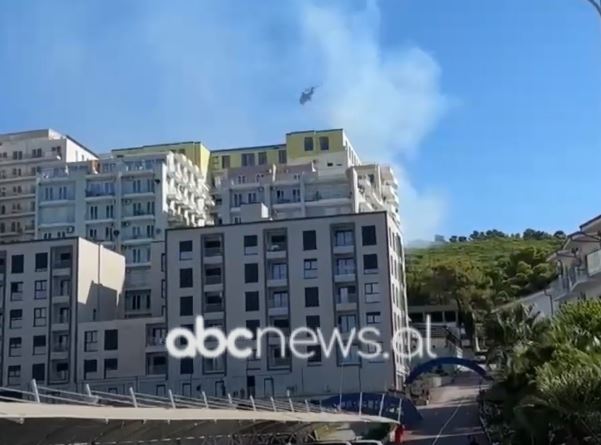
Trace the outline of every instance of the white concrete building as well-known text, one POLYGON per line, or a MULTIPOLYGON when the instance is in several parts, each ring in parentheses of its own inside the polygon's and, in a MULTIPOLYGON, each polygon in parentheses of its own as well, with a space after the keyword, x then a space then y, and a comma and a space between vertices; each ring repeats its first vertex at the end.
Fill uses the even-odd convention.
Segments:
POLYGON ((160 270, 161 249, 154 242, 162 243, 166 229, 170 227, 204 225, 207 221, 207 206, 210 201, 205 180, 198 167, 194 165, 182 154, 168 153, 137 154, 130 156, 71 163, 62 167, 43 170, 38 178, 36 225, 37 238, 49 239, 67 236, 80 236, 99 243, 123 254, 126 259, 127 272, 125 297, 120 313, 123 317, 160 316, 162 312, 160 270))
POLYGON ((96 155, 74 139, 50 129, 46 129, 4 134, 0 134, 0 242, 9 242, 32 239, 35 237, 36 189, 36 176, 40 169, 52 166, 58 167, 68 162, 96 159, 96 155))
POLYGON ((554 297, 556 308, 568 302, 586 299, 595 299, 601 297, 601 214, 579 226, 579 230, 569 235, 561 249, 553 254, 550 258, 557 266, 559 277, 551 286, 548 292, 554 297))
POLYGON ((243 207, 247 204, 264 203, 268 218, 277 219, 307 217, 386 210, 398 219, 398 197, 396 191, 398 185, 390 167, 373 164, 363 165, 342 129, 288 133, 286 137, 286 143, 272 146, 251 147, 212 151, 210 166, 215 203, 214 216, 216 223, 230 224, 243 221, 243 207))
MULTIPOLYGON (((240 224, 169 230, 166 239, 167 289, 167 324, 169 329, 181 326, 192 327, 196 315, 204 315, 207 326, 218 326, 227 331, 237 327, 255 328, 269 326, 279 327, 287 332, 301 326, 319 328, 327 335, 337 326, 341 331, 372 325, 380 330, 384 348, 389 351, 393 331, 407 325, 402 236, 394 219, 388 212, 364 213, 269 221, 252 221, 240 224)), ((322 396, 345 392, 368 391, 380 392, 401 387, 408 364, 392 352, 389 359, 367 360, 358 358, 355 345, 350 358, 344 362, 337 356, 326 358, 319 352, 313 360, 279 357, 279 343, 266 340, 264 356, 260 359, 240 360, 226 356, 219 359, 168 359, 168 382, 176 392, 192 390, 194 396, 201 390, 220 396, 228 392, 240 396, 251 394, 261 397, 285 395, 287 391, 296 396, 322 396)))
POLYGON ((1 372, 0 379, 2 386, 12 386, 27 387, 32 378, 43 384, 72 388, 76 382, 75 364, 77 356, 78 323, 99 320, 110 320, 116 318, 116 307, 121 295, 125 271, 124 260, 122 256, 99 245, 80 238, 65 238, 54 240, 41 240, 13 243, 0 246, 0 318, 2 337, 0 342, 1 372))

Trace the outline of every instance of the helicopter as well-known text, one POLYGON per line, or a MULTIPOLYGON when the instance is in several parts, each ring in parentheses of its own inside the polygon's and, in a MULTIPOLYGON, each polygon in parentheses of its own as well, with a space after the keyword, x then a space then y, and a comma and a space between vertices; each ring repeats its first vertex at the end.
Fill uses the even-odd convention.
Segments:
POLYGON ((303 91, 298 102, 302 105, 311 100, 314 92, 318 87, 319 86, 311 86, 303 91))

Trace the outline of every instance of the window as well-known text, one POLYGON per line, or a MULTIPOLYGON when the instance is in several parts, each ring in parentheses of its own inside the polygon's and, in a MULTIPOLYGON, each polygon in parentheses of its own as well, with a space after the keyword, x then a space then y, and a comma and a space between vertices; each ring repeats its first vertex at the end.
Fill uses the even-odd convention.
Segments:
POLYGON ((287 154, 286 150, 279 150, 278 153, 278 162, 281 164, 286 164, 287 162, 287 154))
POLYGON ((97 360, 95 359, 91 359, 89 360, 84 360, 84 379, 88 379, 89 378, 89 374, 93 374, 97 372, 98 370, 97 360))
POLYGON ((22 341, 21 337, 14 337, 9 339, 9 357, 21 357, 22 341))
POLYGON ((319 139, 320 149, 323 151, 328 151, 329 149, 329 138, 326 136, 320 136, 319 139))
POLYGON ((269 308, 288 308, 288 293, 285 291, 274 291, 271 296, 268 303, 269 308))
POLYGON ((312 136, 309 136, 304 138, 304 151, 313 151, 314 149, 314 141, 312 136))
POLYGON ((114 329, 110 329, 112 330, 106 330, 104 334, 104 350, 106 351, 113 350, 117 350, 118 348, 118 330, 114 329))
POLYGON ((179 244, 179 256, 180 260, 188 260, 192 258, 192 251, 193 245, 192 241, 180 241, 179 244))
POLYGON ((423 313, 410 313, 409 316, 411 322, 414 323, 423 323, 424 321, 424 317, 423 313))
POLYGON ((180 297, 180 316, 189 316, 193 315, 193 297, 191 296, 180 297))
POLYGON ((350 332, 350 330, 356 327, 356 317, 353 313, 348 315, 339 315, 338 318, 338 327, 342 334, 343 333, 350 332))
POLYGON ((337 258, 336 261, 336 274, 340 275, 351 274, 355 274, 355 263, 354 258, 337 258))
POLYGON ((254 166, 255 164, 255 154, 253 153, 243 153, 242 156, 242 166, 254 166))
POLYGON ((245 283, 257 283, 258 281, 258 264, 256 263, 247 263, 249 264, 245 264, 245 283))
POLYGON ((364 273, 369 274, 377 273, 378 271, 378 265, 377 254, 369 254, 367 255, 363 255, 364 269, 364 273))
POLYGON ((315 230, 311 230, 309 231, 303 231, 303 249, 304 251, 313 250, 317 249, 316 242, 316 232, 315 230))
POLYGON ((221 168, 224 169, 229 168, 230 166, 230 156, 228 155, 223 155, 221 158, 221 168))
POLYGON ((312 353, 313 355, 308 358, 308 363, 320 363, 322 360, 322 353, 320 345, 309 345, 311 346, 307 346, 307 353, 312 353))
POLYGON ((24 271, 24 256, 22 255, 12 255, 11 260, 11 273, 15 274, 16 273, 23 273, 24 271))
POLYGON ((285 263, 272 263, 270 268, 271 278, 271 279, 278 280, 283 280, 287 278, 287 264, 285 263))
POLYGON ((9 327, 14 329, 15 328, 21 328, 22 326, 22 309, 12 309, 14 310, 10 310, 10 316, 9 327))
POLYGON ((379 284, 377 283, 365 283, 364 286, 366 302, 369 303, 376 302, 380 301, 379 290, 379 284))
POLYGON ((315 330, 320 327, 320 317, 317 315, 313 315, 309 316, 306 316, 306 326, 310 329, 315 330))
POLYGON ((258 155, 258 163, 259 165, 263 165, 267 164, 267 153, 265 152, 259 152, 258 155))
POLYGON ((307 287, 309 288, 305 288, 305 307, 318 307, 319 305, 319 291, 318 287, 307 287))
POLYGON ((254 311, 258 311, 259 309, 259 294, 256 290, 251 292, 245 292, 245 304, 246 310, 247 312, 254 311))
POLYGON ((348 285, 346 286, 342 286, 337 288, 337 292, 336 297, 337 295, 336 303, 341 304, 356 303, 356 286, 352 285, 348 285))
POLYGON ((98 335, 97 331, 93 330, 95 331, 85 331, 84 336, 84 351, 89 352, 93 352, 98 350, 98 335))
POLYGON ((366 322, 368 325, 373 324, 377 324, 381 322, 381 316, 380 312, 368 312, 366 315, 366 322))
POLYGON ((34 319, 33 326, 36 327, 41 327, 46 326, 47 321, 47 310, 44 306, 40 308, 34 308, 34 319))
POLYGON ((193 374, 194 371, 193 360, 192 358, 182 358, 180 361, 180 374, 183 375, 188 375, 193 374))
POLYGON ((335 246, 352 246, 354 242, 353 231, 351 230, 337 230, 335 233, 335 246))
POLYGON ((371 225, 369 226, 362 226, 362 246, 376 245, 376 230, 375 226, 371 225))
POLYGON ((255 334, 255 338, 257 329, 260 327, 260 320, 246 320, 246 328, 248 329, 255 334))
POLYGON ((44 363, 41 363, 37 364, 33 364, 32 367, 32 379, 33 379, 37 381, 44 381, 45 379, 45 365, 44 363))
POLYGON ((191 268, 187 268, 185 269, 180 269, 180 288, 188 288, 193 287, 193 269, 191 268))
POLYGON ((34 299, 38 300, 47 298, 47 281, 45 280, 36 280, 34 284, 34 299))
POLYGON ((442 323, 443 321, 443 313, 439 311, 437 311, 430 313, 431 321, 431 322, 436 323, 442 323))
POLYGON ((207 266, 205 269, 205 284, 218 284, 222 283, 222 266, 207 266))
POLYGON ((305 279, 309 279, 316 278, 318 275, 318 264, 317 259, 305 259, 304 262, 304 277, 305 279))
POLYGON ((107 374, 108 374, 112 371, 117 371, 118 369, 118 360, 115 358, 111 358, 109 359, 105 359, 104 362, 104 368, 105 378, 107 378, 107 374))
POLYGON ((21 373, 21 369, 20 365, 11 365, 13 366, 8 366, 8 381, 9 385, 13 385, 20 384, 21 373))
POLYGON ((42 355, 46 353, 46 336, 44 335, 36 335, 34 336, 33 337, 33 355, 42 355))

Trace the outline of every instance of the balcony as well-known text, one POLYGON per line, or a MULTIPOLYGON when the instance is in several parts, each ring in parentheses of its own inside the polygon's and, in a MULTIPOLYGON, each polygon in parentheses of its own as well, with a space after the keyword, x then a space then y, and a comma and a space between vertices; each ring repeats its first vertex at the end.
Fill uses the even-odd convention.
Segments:
POLYGON ((63 260, 59 261, 55 261, 53 264, 53 275, 56 276, 70 276, 71 274, 71 267, 72 263, 71 260, 63 260))

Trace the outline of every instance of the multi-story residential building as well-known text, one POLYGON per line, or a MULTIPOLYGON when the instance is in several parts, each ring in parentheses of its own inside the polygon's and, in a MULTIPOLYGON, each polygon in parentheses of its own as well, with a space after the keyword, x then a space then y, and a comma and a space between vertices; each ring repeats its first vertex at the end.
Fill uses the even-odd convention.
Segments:
POLYGON ((226 224, 240 222, 243 218, 241 213, 245 204, 264 203, 269 218, 280 219, 387 210, 397 219, 398 212, 397 182, 390 167, 375 164, 363 165, 342 129, 288 133, 284 144, 270 146, 252 147, 211 151, 210 167, 215 204, 214 215, 215 222, 226 224))
POLYGON ((115 309, 121 296, 125 268, 122 256, 99 245, 80 238, 53 239, 11 243, 0 246, 0 318, 2 338, 0 342, 1 372, 0 379, 2 386, 16 386, 27 387, 32 378, 43 384, 67 387, 73 387, 76 382, 75 367, 79 332, 78 323, 113 319, 117 316, 115 309))
POLYGON ((559 277, 551 286, 549 291, 555 299, 557 307, 569 301, 601 297, 601 214, 579 226, 579 230, 569 235, 562 248, 551 256, 550 260, 556 263, 559 277))
MULTIPOLYGON (((345 336, 353 328, 372 326, 380 329, 383 346, 388 351, 393 332, 407 324, 402 237, 394 217, 385 211, 277 220, 252 220, 240 224, 168 230, 166 241, 167 289, 167 324, 169 329, 182 326, 192 327, 196 315, 202 314, 207 326, 218 326, 227 331, 237 327, 257 328, 261 326, 279 327, 288 333, 298 327, 319 328, 328 336, 336 326, 345 336)), ((168 377, 170 386, 177 392, 190 388, 221 396, 227 392, 240 396, 252 394, 261 397, 290 393, 297 396, 331 395, 340 392, 371 391, 378 392, 401 387, 408 366, 402 356, 392 353, 389 359, 365 360, 357 356, 358 346, 354 345, 347 360, 338 355, 327 358, 319 351, 309 361, 292 357, 280 358, 280 343, 266 340, 264 357, 241 360, 225 355, 218 359, 168 359, 168 377)))
POLYGON ((0 134, 0 242, 10 242, 35 238, 36 188, 36 176, 40 169, 49 166, 60 166, 68 162, 96 159, 96 155, 85 147, 73 139, 49 129, 4 134, 0 134))
POLYGON ((158 241, 161 247, 165 231, 169 227, 204 225, 207 221, 209 196, 205 180, 198 167, 193 164, 183 155, 170 152, 160 152, 74 163, 58 168, 43 170, 38 178, 36 228, 37 238, 48 239, 70 235, 81 236, 101 244, 123 254, 126 259, 127 272, 125 285, 126 289, 121 315, 125 317, 160 316, 162 306, 159 273, 161 252, 152 247, 158 241))

